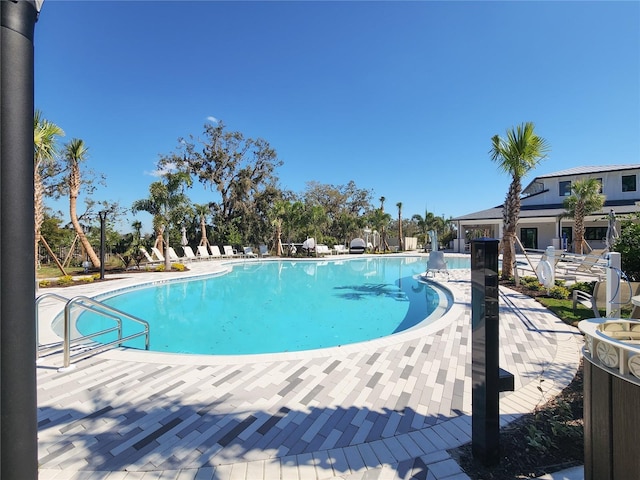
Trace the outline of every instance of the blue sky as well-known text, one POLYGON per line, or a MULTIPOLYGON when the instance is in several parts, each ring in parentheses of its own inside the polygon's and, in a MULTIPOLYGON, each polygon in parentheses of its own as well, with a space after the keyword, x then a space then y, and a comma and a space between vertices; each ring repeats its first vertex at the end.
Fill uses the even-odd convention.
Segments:
MULTIPOLYGON (((490 137, 528 120, 535 123, 537 133, 548 141, 552 151, 533 174, 544 174, 576 166, 640 163, 640 1, 558 2, 479 1, 345 2, 70 1, 46 0, 35 29, 36 108, 66 131, 64 141, 81 137, 90 149, 87 167, 106 175, 107 186, 96 191, 94 199, 116 201, 128 209, 134 200, 146 198, 158 156, 176 150, 178 137, 201 134, 208 117, 224 121, 228 130, 266 139, 285 163, 278 171, 281 187, 302 193, 308 180, 341 186, 353 179, 358 187, 373 190, 375 200, 384 195, 389 212, 401 201, 405 218, 428 211, 453 217, 501 204, 511 180, 489 159, 490 137)), ((217 199, 216 195, 197 183, 188 194, 197 204, 217 199)), ((144 213, 137 218, 150 225, 144 213)), ((66 212, 66 205, 51 205, 66 212)))

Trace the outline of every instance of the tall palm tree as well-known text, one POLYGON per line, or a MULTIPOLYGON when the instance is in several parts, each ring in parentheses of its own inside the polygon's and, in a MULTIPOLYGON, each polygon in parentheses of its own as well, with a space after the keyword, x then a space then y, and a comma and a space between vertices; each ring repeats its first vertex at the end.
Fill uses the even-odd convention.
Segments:
POLYGON ((77 216, 77 200, 80 192, 81 182, 80 163, 86 160, 88 153, 88 149, 81 139, 73 138, 65 147, 64 156, 69 168, 69 173, 67 179, 67 184, 69 196, 69 208, 70 218, 77 236, 83 248, 87 254, 94 268, 99 268, 101 263, 85 234, 77 216))
POLYGON ((274 243, 276 250, 276 256, 282 256, 282 242, 281 238, 282 234, 282 230, 286 215, 289 206, 289 202, 280 199, 275 201, 268 213, 268 216, 271 224, 274 228, 274 243))
POLYGON ((146 199, 138 200, 133 203, 132 208, 133 212, 145 211, 153 215, 153 225, 157 232, 163 233, 165 228, 167 231, 164 246, 165 270, 171 270, 171 261, 168 254, 169 242, 169 229, 171 225, 180 224, 186 216, 193 214, 190 202, 184 190, 192 184, 191 177, 185 172, 163 174, 165 181, 152 182, 149 188, 150 196, 146 199))
POLYGON ((211 212, 209 204, 195 204, 194 206, 196 214, 199 216, 200 225, 201 233, 201 239, 199 245, 202 246, 208 246, 209 244, 206 231, 206 218, 211 212))
POLYGON ((506 131, 507 136, 505 140, 496 134, 492 139, 492 147, 490 153, 492 161, 497 162, 499 169, 511 175, 511 181, 503 208, 503 220, 504 224, 503 239, 503 249, 502 278, 511 278, 513 271, 513 264, 515 260, 515 245, 516 229, 520 213, 520 197, 522 189, 521 181, 523 177, 541 161, 549 150, 546 140, 538 136, 534 131, 534 123, 528 122, 506 131))
POLYGON ((373 228, 378 230, 381 234, 381 246, 384 252, 386 244, 384 238, 382 237, 386 228, 389 224, 391 220, 391 215, 384 212, 382 208, 380 208, 372 211, 369 215, 368 221, 372 226, 373 228))
POLYGON ((398 208, 398 230, 399 246, 400 252, 404 250, 403 234, 402 227, 402 202, 398 202, 396 205, 398 208))
POLYGON ((585 229, 584 220, 586 216, 601 209, 605 201, 605 195, 601 194, 601 182, 594 178, 588 178, 575 181, 571 187, 572 194, 564 200, 564 206, 567 211, 567 216, 574 218, 574 237, 575 243, 574 252, 583 254, 584 237, 585 229))
POLYGON ((38 246, 41 236, 41 229, 44 218, 44 196, 43 171, 46 167, 54 162, 58 153, 56 146, 57 137, 64 135, 64 131, 57 125, 43 118, 40 111, 36 109, 34 117, 34 200, 35 246, 36 260, 38 257, 38 246))
MULTIPOLYGON (((386 225, 390 222, 386 221, 388 222, 382 224, 381 235, 381 244, 383 251, 384 252, 385 252, 389 249, 386 237, 386 225)), ((385 214, 384 209, 384 203, 387 199, 383 196, 382 195, 379 199, 380 203, 380 211, 384 217, 385 214)))

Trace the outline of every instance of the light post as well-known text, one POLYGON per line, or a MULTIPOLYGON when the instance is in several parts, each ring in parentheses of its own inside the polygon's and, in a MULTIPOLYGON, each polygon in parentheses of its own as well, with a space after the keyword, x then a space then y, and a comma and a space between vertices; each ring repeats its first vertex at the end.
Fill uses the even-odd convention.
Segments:
POLYGON ((35 295, 36 291, 35 267, 34 198, 34 144, 33 131, 34 109, 34 49, 33 42, 35 26, 42 1, 0 1, 0 285, 0 476, 6 480, 32 480, 38 479, 37 446, 36 353, 35 295))
POLYGON ((103 280, 104 278, 104 274, 105 268, 104 269, 105 246, 105 224, 107 213, 107 211, 100 211, 99 213, 101 234, 100 239, 100 279, 103 280))

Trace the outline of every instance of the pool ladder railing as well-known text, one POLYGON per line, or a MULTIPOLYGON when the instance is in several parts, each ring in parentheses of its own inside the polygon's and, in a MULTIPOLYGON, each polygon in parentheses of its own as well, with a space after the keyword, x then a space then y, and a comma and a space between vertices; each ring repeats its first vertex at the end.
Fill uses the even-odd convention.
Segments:
POLYGON ((46 293, 36 298, 36 361, 44 351, 59 350, 62 346, 63 354, 63 368, 69 368, 73 359, 82 359, 108 349, 114 346, 120 346, 127 341, 145 335, 145 349, 149 350, 149 326, 148 322, 125 312, 85 296, 77 296, 70 299, 54 293, 46 293), (39 306, 44 299, 53 299, 65 302, 64 313, 64 318, 63 341, 41 346, 39 340, 39 306), (71 338, 73 311, 74 307, 78 309, 89 311, 113 320, 114 326, 83 336, 71 338), (123 319, 130 321, 143 326, 142 331, 123 337, 122 329, 123 319), (117 332, 117 340, 105 344, 94 342, 89 344, 81 342, 112 332, 117 332), (72 347, 79 347, 79 352, 71 354, 72 347))

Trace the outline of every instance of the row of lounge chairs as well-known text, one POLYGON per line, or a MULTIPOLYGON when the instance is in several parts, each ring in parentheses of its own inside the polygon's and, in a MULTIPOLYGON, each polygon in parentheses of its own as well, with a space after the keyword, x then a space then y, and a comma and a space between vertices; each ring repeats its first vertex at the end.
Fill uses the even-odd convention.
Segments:
MULTIPOLYGON (((182 246, 184 256, 179 256, 173 247, 167 247, 167 253, 170 261, 176 262, 228 258, 255 258, 259 255, 254 253, 252 247, 244 247, 241 253, 229 246, 223 246, 223 251, 216 245, 209 246, 203 245, 197 246, 197 253, 189 246, 182 246)), ((148 263, 156 263, 164 262, 165 258, 162 252, 156 247, 152 247, 151 255, 143 246, 139 248, 145 257, 148 263)), ((259 248, 261 258, 269 255, 266 245, 261 245, 259 248)))

